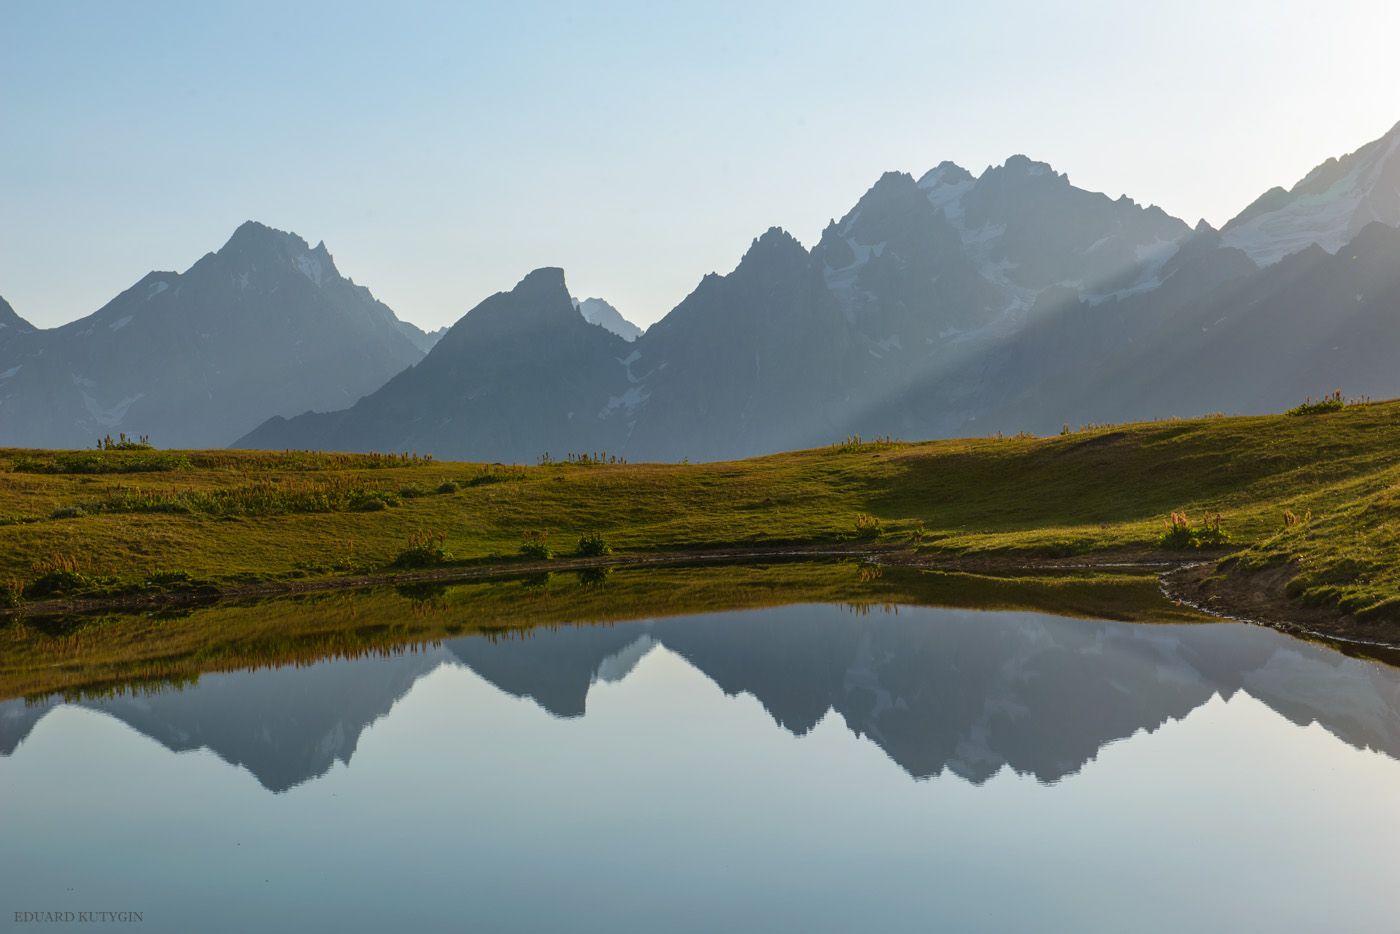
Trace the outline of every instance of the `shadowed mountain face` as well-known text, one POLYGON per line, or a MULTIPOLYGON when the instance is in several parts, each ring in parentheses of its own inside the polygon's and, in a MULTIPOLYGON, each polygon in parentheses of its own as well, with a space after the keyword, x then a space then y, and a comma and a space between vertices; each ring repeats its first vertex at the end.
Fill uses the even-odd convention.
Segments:
POLYGON ((242 225, 220 251, 206 255, 184 273, 152 272, 90 316, 52 330, 26 329, 5 305, 0 314, 0 445, 87 448, 106 433, 147 434, 166 447, 223 447, 273 414, 345 407, 421 357, 428 336, 402 321, 366 290, 341 276, 323 243, 313 248, 298 237, 251 222, 242 225))
POLYGON ((888 172, 809 251, 780 229, 757 238, 731 274, 707 276, 669 315, 626 345, 581 334, 557 270, 531 274, 550 281, 549 316, 531 312, 542 293, 520 287, 471 311, 411 378, 398 378, 352 410, 269 422, 239 441, 238 446, 414 450, 470 459, 531 461, 548 452, 607 450, 637 460, 723 459, 830 443, 851 434, 921 438, 998 431, 1056 432, 1062 425, 1203 414, 1278 411, 1335 389, 1380 397, 1400 395, 1400 372, 1387 363, 1400 354, 1400 131, 1399 126, 1386 137, 1315 170, 1290 192, 1270 192, 1219 232, 1202 223, 1194 231, 1157 208, 1078 189, 1048 165, 1017 155, 977 176, 946 162, 919 178, 888 172), (472 326, 489 308, 522 319, 510 328, 472 326))
MULTIPOLYGON (((1005 768, 1051 783, 1079 772, 1110 742, 1183 718, 1212 698, 1246 692, 1299 726, 1316 722, 1347 743, 1400 759, 1400 672, 1254 627, 1233 624, 1164 626, 1086 621, 1029 613, 981 612, 903 607, 896 613, 857 615, 840 606, 792 606, 643 623, 539 629, 506 639, 461 638, 435 649, 388 657, 208 676, 190 688, 161 694, 82 701, 82 706, 110 714, 175 751, 206 747, 231 764, 246 767, 268 790, 281 791, 325 773, 337 760, 348 765, 359 737, 422 677, 446 662, 464 665, 505 693, 530 699, 555 717, 585 717, 593 684, 624 680, 641 659, 658 647, 678 654, 729 695, 752 694, 780 727, 800 736, 834 713, 856 734, 875 744, 914 779, 950 772, 978 784, 1005 768)), ((13 754, 54 703, 0 702, 0 754, 13 754)))
POLYGON ((495 294, 478 305, 447 332, 420 363, 404 371, 346 411, 305 414, 290 419, 274 418, 238 442, 237 446, 257 448, 307 447, 334 450, 411 450, 462 459, 533 461, 543 452, 598 451, 597 413, 609 408, 612 391, 625 392, 627 343, 615 334, 586 322, 573 306, 560 269, 540 269, 528 275, 511 292, 495 294))

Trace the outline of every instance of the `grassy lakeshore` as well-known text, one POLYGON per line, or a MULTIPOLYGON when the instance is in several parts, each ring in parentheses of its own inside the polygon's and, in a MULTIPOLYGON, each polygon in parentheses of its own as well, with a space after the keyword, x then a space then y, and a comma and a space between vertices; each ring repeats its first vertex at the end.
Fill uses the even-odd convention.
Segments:
POLYGON ((1266 580, 1286 601, 1345 614, 1358 625, 1393 628, 1400 616, 1400 403, 1387 401, 1307 414, 1169 421, 1086 429, 1052 437, 983 438, 914 443, 857 442, 730 463, 675 465, 564 462, 526 466, 443 463, 414 457, 234 451, 0 451, 0 592, 31 601, 200 588, 218 591, 253 582, 315 579, 411 566, 466 567, 523 560, 521 548, 576 554, 581 536, 595 534, 618 554, 819 543, 900 547, 925 558, 1025 561, 1076 556, 1222 559, 1214 580, 1266 580), (1192 524, 1174 544, 1160 541, 1174 511, 1192 524), (1203 527, 1206 514, 1217 513, 1225 541, 1216 543, 1203 527))
POLYGON ((634 619, 806 603, 838 603, 856 614, 890 611, 903 604, 1046 612, 1060 615, 1164 623, 1203 623, 1211 618, 1164 600, 1151 574, 1122 570, 1004 576, 960 574, 898 567, 880 568, 849 560, 745 565, 622 568, 609 572, 547 572, 458 584, 427 583, 354 592, 336 591, 265 601, 225 601, 211 606, 154 613, 25 618, 12 622, 0 643, 0 699, 64 694, 78 696, 188 684, 207 672, 315 662, 321 659, 406 650, 438 640, 473 634, 494 638, 527 638, 531 628, 569 622, 606 624, 634 619))

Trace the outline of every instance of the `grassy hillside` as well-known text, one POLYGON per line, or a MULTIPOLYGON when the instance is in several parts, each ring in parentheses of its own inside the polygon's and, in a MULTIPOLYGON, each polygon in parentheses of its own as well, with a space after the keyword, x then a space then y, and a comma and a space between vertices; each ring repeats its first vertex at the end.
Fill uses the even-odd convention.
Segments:
POLYGON ((914 443, 853 443, 732 463, 692 465, 635 465, 587 462, 524 466, 474 465, 385 456, 241 452, 90 451, 86 452, 0 451, 0 581, 35 598, 76 593, 325 576, 391 567, 418 537, 417 562, 466 564, 518 558, 522 543, 539 542, 561 555, 575 552, 580 535, 597 532, 618 552, 823 542, 905 544, 928 556, 1034 557, 1128 553, 1173 556, 1159 541, 1171 512, 1183 512, 1195 523, 1216 512, 1229 543, 1212 555, 1234 554, 1229 574, 1286 566, 1291 596, 1376 619, 1400 617, 1400 405, 1386 402, 1307 414, 1162 422, 1083 430, 1049 438, 993 438, 914 443))

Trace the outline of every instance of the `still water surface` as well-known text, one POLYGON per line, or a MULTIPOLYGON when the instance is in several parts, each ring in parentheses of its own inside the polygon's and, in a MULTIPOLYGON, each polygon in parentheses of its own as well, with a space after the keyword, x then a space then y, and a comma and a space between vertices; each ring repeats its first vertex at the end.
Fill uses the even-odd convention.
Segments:
POLYGON ((0 702, 0 930, 63 930, 63 924, 15 925, 15 911, 141 911, 141 931, 962 931, 1400 930, 1393 899, 1400 817, 1400 672, 1250 626, 1103 623, 1037 614, 905 607, 862 615, 842 606, 808 605, 603 626, 562 627, 494 641, 473 636, 398 655, 206 676, 185 690, 68 703, 0 702))

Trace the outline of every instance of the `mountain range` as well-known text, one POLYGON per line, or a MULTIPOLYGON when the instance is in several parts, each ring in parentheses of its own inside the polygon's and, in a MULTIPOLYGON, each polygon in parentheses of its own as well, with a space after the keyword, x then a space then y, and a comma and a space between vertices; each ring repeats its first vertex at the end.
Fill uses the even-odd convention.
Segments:
POLYGON ((532 462, 543 454, 603 450, 637 460, 721 459, 830 443, 851 434, 913 438, 1020 431, 1051 433, 1066 424, 1279 410, 1339 387, 1351 395, 1400 396, 1400 375, 1390 363, 1400 351, 1400 130, 1315 168, 1291 189, 1272 188, 1219 230, 1173 218, 1159 208, 1080 189, 1049 165, 1017 155, 976 175, 948 161, 919 176, 888 172, 809 249, 777 227, 757 236, 731 273, 707 275, 672 312, 642 333, 602 299, 575 300, 560 269, 542 268, 479 304, 443 333, 427 336, 338 273, 324 247, 250 222, 184 274, 152 273, 95 314, 58 329, 37 330, 0 305, 0 445, 85 445, 107 430, 151 434, 161 445, 402 450, 466 459, 532 462))

